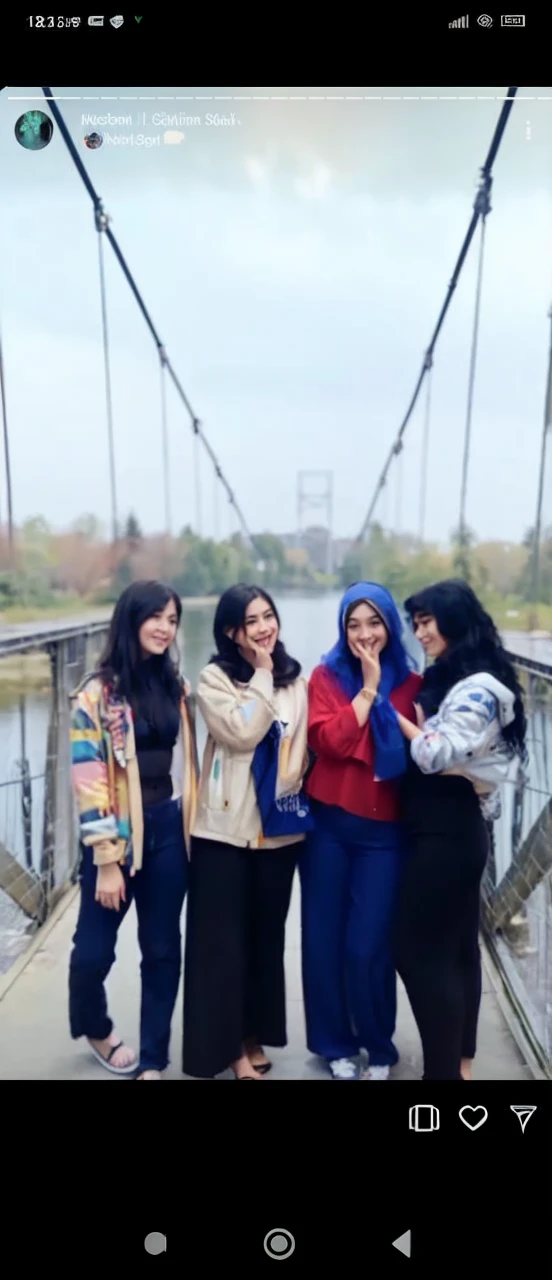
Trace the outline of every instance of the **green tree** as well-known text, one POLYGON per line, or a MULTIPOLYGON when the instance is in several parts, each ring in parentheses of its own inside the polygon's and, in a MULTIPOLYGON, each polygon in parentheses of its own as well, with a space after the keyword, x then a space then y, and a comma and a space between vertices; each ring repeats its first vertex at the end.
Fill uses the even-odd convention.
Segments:
POLYGON ((49 524, 43 516, 36 516, 26 519, 21 526, 21 534, 23 541, 26 545, 33 546, 43 545, 51 537, 51 529, 49 524))
POLYGON ((70 527, 71 532, 89 542, 101 542, 105 537, 105 527, 93 513, 87 513, 77 518, 70 527))
POLYGON ((182 568, 176 573, 175 586, 181 596, 200 596, 220 593, 229 583, 230 564, 232 559, 231 550, 227 545, 216 543, 212 540, 204 540, 190 530, 185 530, 179 540, 179 547, 182 559, 182 568))
POLYGON ((399 606, 405 598, 432 582, 447 576, 449 571, 449 560, 429 545, 422 546, 417 539, 398 537, 383 530, 381 526, 375 524, 371 529, 366 543, 361 548, 354 548, 344 561, 340 576, 341 584, 344 588, 354 581, 363 580, 380 582, 388 588, 399 606))
POLYGON ((21 527, 19 532, 17 554, 17 568, 18 598, 20 603, 27 605, 35 603, 41 606, 49 605, 53 597, 52 585, 53 569, 55 562, 55 542, 48 523, 41 515, 26 520, 21 527))
POLYGON ((289 576, 284 546, 279 538, 275 534, 266 533, 254 535, 255 552, 263 564, 263 581, 275 588, 283 586, 289 576))
POLYGON ((125 558, 119 562, 116 570, 113 584, 114 592, 116 598, 131 584, 134 579, 134 575, 131 562, 125 558))
POLYGON ((471 585, 474 575, 474 571, 472 551, 477 541, 475 533, 467 524, 454 529, 451 535, 451 542, 453 550, 453 565, 455 573, 471 585))
MULTIPOLYGON (((539 599, 536 603, 552 604, 552 526, 544 529, 541 536, 539 551, 538 584, 538 591, 539 599)), ((527 549, 527 563, 516 584, 516 590, 523 600, 527 602, 532 601, 533 596, 535 571, 534 567, 536 551, 536 528, 530 527, 524 536, 522 545, 527 549)))
POLYGON ((21 585, 17 575, 11 571, 0 572, 0 608, 6 608, 17 603, 20 597, 21 585))
POLYGON ((127 518, 125 527, 124 538, 131 547, 136 547, 143 541, 143 534, 139 522, 134 514, 130 513, 127 518))

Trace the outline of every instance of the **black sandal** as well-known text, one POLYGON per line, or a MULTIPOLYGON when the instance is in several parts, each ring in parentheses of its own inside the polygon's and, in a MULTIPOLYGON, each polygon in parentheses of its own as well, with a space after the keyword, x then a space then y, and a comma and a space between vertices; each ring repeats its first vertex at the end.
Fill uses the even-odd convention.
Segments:
MULTIPOLYGON (((272 1069, 273 1063, 267 1060, 265 1063, 257 1064, 251 1062, 251 1065, 254 1071, 263 1076, 267 1074, 272 1069)), ((250 1053, 258 1052, 261 1046, 257 1043, 253 1044, 249 1041, 250 1047, 250 1053)))

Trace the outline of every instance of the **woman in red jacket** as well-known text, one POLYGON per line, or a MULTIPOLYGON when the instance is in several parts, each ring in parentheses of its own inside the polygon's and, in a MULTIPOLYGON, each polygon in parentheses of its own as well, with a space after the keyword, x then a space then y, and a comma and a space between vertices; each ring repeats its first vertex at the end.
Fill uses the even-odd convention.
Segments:
POLYGON ((407 753, 396 713, 416 723, 415 699, 421 683, 403 644, 401 619, 389 591, 373 583, 359 582, 347 590, 339 609, 339 641, 311 675, 309 690, 309 745, 317 758, 305 787, 311 799, 315 828, 308 838, 301 860, 303 981, 308 1050, 325 1059, 334 1079, 358 1079, 356 1061, 362 1047, 368 1052, 369 1066, 364 1079, 386 1079, 399 1058, 393 1042, 396 1017, 396 979, 390 941, 403 848, 403 836, 399 804, 399 781, 406 769, 407 753))

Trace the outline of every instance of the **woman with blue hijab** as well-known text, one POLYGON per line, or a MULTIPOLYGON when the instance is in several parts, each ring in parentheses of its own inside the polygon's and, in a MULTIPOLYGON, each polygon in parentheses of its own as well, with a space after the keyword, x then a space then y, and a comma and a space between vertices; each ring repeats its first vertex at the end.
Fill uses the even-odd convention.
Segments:
POLYGON ((365 1048, 370 1062, 364 1079, 386 1079, 399 1058, 393 1042, 396 1017, 396 979, 390 942, 403 847, 399 786, 407 765, 407 751, 396 713, 416 724, 415 701, 421 682, 403 644, 401 618, 388 590, 374 583, 359 582, 347 589, 339 608, 339 639, 312 674, 309 686, 309 745, 316 759, 306 784, 315 823, 301 859, 303 983, 308 1049, 325 1060, 334 1079, 358 1079, 360 1050, 365 1048))

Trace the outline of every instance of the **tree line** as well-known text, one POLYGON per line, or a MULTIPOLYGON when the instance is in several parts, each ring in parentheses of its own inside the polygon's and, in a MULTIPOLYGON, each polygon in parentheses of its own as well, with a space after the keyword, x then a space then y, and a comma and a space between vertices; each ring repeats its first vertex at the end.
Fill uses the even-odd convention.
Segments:
POLYGON ((360 578, 384 582, 399 602, 424 584, 454 574, 466 577, 501 622, 526 627, 530 621, 536 579, 538 609, 532 623, 552 630, 552 527, 543 531, 537 563, 534 532, 529 529, 521 545, 497 541, 479 542, 471 530, 452 537, 447 548, 424 542, 410 534, 395 535, 374 522, 363 546, 351 546, 331 578, 316 570, 304 548, 289 549, 279 537, 267 532, 254 535, 254 549, 237 533, 224 542, 198 536, 188 525, 175 537, 144 535, 134 514, 129 515, 121 537, 114 546, 94 516, 82 516, 65 532, 54 531, 41 516, 27 521, 18 529, 13 551, 4 536, 0 535, 0 613, 16 609, 50 609, 70 603, 100 606, 112 603, 127 584, 138 577, 157 578, 170 582, 183 598, 216 596, 235 581, 256 581, 273 591, 310 591, 345 587, 360 578))

